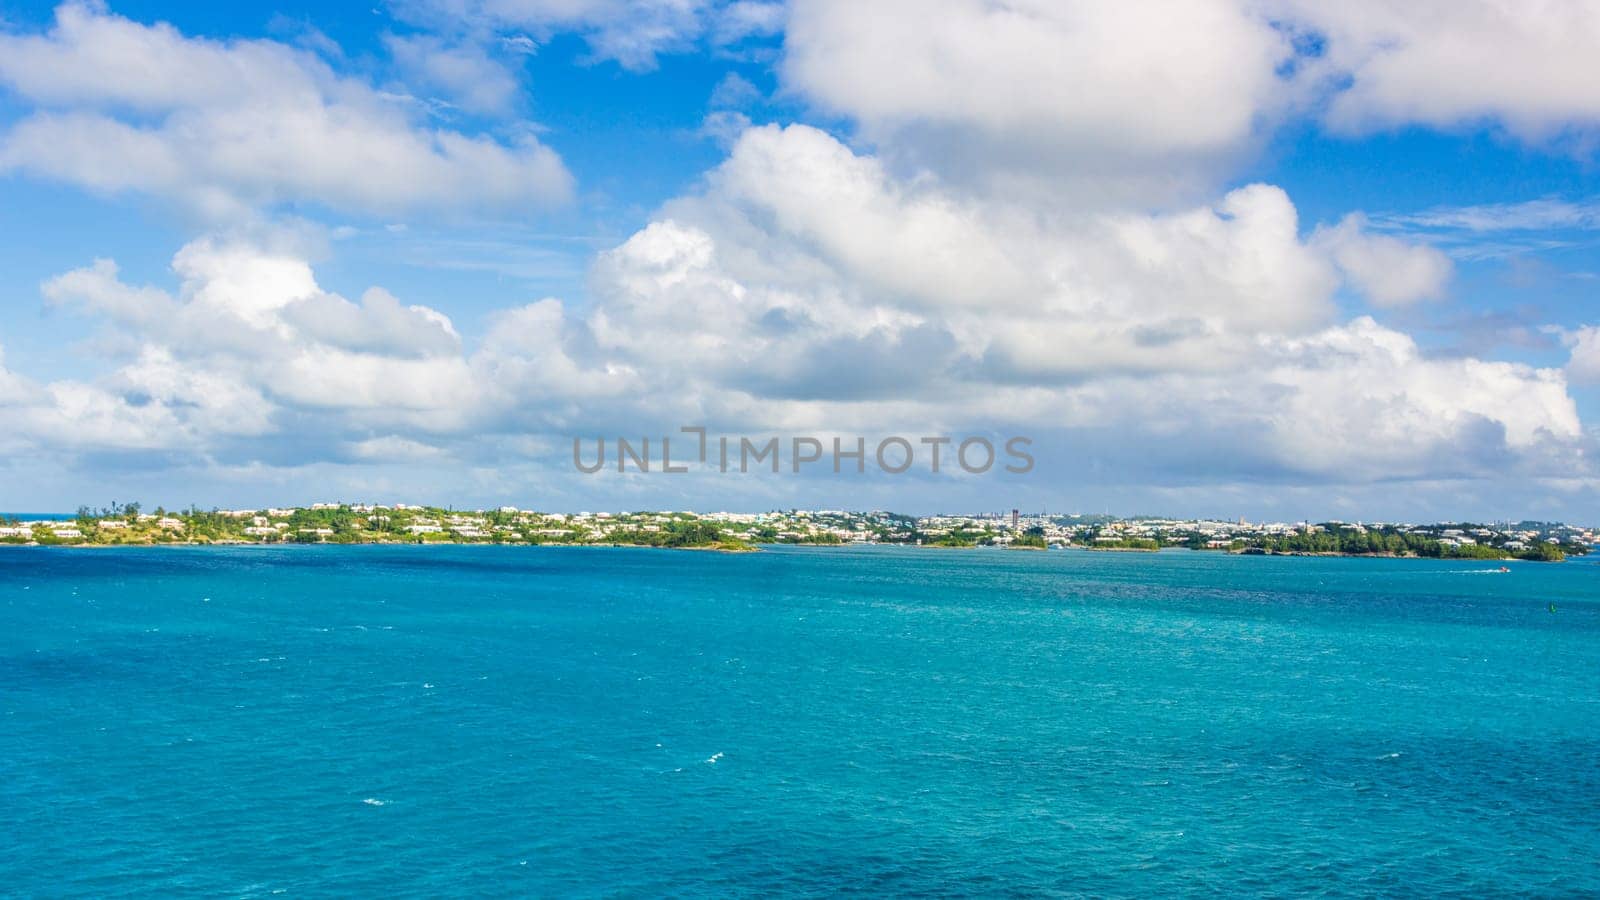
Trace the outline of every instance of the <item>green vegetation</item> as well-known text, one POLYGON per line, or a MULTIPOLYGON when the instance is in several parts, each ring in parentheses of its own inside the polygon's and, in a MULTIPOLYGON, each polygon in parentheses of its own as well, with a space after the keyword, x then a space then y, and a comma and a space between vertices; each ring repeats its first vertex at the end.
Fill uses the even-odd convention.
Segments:
POLYGON ((995 544, 996 533, 988 529, 979 530, 965 527, 958 527, 948 531, 927 533, 922 537, 923 545, 942 547, 959 547, 963 548, 995 544))
POLYGON ((1014 537, 1009 546, 1016 548, 1039 549, 1048 549, 1048 542, 1041 527, 1030 527, 1014 537))
POLYGON ((680 549, 712 549, 733 552, 746 551, 756 549, 746 541, 731 537, 715 524, 697 520, 674 519, 665 526, 655 530, 636 529, 612 532, 610 543, 621 545, 640 546, 680 549))
POLYGON ((1131 550, 1154 551, 1160 549, 1161 543, 1155 539, 1138 537, 1120 537, 1109 540, 1097 539, 1092 543, 1088 545, 1089 549, 1106 550, 1131 550))
POLYGON ((1508 547, 1501 544, 1442 539, 1437 533, 1403 530, 1393 527, 1378 529, 1355 528, 1331 524, 1314 531, 1305 531, 1274 537, 1265 537, 1240 542, 1243 548, 1279 553, 1410 556, 1432 558, 1489 559, 1522 559, 1542 561, 1559 561, 1565 558, 1564 550, 1551 542, 1539 542, 1527 547, 1508 547))
POLYGON ((837 534, 830 532, 810 532, 797 534, 790 532, 779 532, 775 529, 760 529, 763 534, 770 532, 772 536, 768 542, 775 543, 810 545, 839 545, 844 542, 837 534))

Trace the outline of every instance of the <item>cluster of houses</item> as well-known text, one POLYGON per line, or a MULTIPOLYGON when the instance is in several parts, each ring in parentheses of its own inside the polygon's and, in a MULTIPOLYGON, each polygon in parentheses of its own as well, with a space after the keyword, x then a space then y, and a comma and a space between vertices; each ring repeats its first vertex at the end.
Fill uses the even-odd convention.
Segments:
MULTIPOLYGON (((14 525, 0 526, 0 539, 33 541, 43 537, 64 541, 83 540, 86 536, 77 519, 49 519, 41 520, 21 521, 14 525)), ((181 533, 186 527, 182 520, 174 517, 154 514, 138 514, 132 520, 117 518, 97 520, 93 527, 110 531, 124 531, 140 526, 152 527, 166 532, 181 533)))
POLYGON ((1317 533, 1334 527, 1344 532, 1395 531, 1428 538, 1452 548, 1481 542, 1517 552, 1542 541, 1593 546, 1600 541, 1600 532, 1593 527, 1548 523, 1505 523, 1494 525, 1409 524, 1377 522, 1351 523, 1338 521, 1252 523, 1242 518, 1234 520, 1159 518, 1114 519, 1106 516, 1067 516, 1021 515, 1014 513, 971 516, 937 516, 917 519, 917 530, 924 535, 940 535, 955 532, 991 531, 995 543, 1003 544, 1024 530, 1040 534, 1051 544, 1065 546, 1122 543, 1131 539, 1152 541, 1162 545, 1189 544, 1198 536, 1203 546, 1220 550, 1241 542, 1317 533))

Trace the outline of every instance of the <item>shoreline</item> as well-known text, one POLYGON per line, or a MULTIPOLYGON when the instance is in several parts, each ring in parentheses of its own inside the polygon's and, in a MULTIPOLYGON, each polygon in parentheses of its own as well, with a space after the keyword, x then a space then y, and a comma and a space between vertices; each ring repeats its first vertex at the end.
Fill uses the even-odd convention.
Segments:
POLYGON ((172 541, 167 542, 89 543, 0 543, 0 550, 7 548, 55 549, 70 550, 188 548, 292 547, 303 548, 328 547, 486 547, 629 549, 678 550, 736 554, 762 552, 762 546, 782 546, 776 545, 723 546, 711 545, 679 546, 673 547, 646 544, 608 543, 457 542, 438 541, 266 542, 244 541, 172 541))
POLYGON ((7 548, 60 549, 65 550, 185 548, 282 547, 486 547, 632 549, 691 551, 737 555, 763 552, 770 547, 788 547, 826 550, 854 547, 892 547, 960 551, 983 550, 1016 550, 1046 552, 1054 550, 1105 553, 1155 554, 1170 550, 1183 550, 1193 553, 1238 556, 1420 560, 1447 562, 1472 562, 1502 565, 1513 563, 1561 563, 1569 560, 1538 560, 1513 557, 1426 556, 1417 554, 1280 551, 1251 548, 1237 549, 1196 549, 1179 546, 1152 548, 1069 546, 1046 548, 1027 546, 950 546, 885 542, 809 543, 773 543, 732 546, 705 545, 672 547, 646 544, 615 543, 398 541, 367 540, 347 542, 174 541, 169 542, 79 543, 0 542, 0 552, 7 548))

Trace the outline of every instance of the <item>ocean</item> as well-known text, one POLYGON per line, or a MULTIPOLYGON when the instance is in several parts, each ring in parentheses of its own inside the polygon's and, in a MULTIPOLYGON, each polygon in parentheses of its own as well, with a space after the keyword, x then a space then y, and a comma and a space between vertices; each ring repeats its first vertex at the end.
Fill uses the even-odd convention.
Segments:
POLYGON ((530 895, 540 896, 995 895, 1563 895, 1600 893, 1600 565, 1444 561, 896 548, 775 548, 753 555, 587 548, 312 546, 102 549, 0 548, 0 893, 19 896, 530 895))

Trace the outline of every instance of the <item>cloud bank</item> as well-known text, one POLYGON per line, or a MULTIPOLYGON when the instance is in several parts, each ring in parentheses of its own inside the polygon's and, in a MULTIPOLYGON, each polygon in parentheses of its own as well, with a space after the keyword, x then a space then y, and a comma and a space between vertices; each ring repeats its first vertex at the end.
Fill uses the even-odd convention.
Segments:
MULTIPOLYGON (((659 434, 689 423, 735 433, 1025 432, 1039 436, 1046 490, 1135 483, 1170 491, 1335 486, 1379 497, 1394 483, 1451 494, 1464 482, 1516 482, 1526 491, 1591 489, 1594 440, 1569 387, 1600 382, 1600 345, 1591 326, 1562 332, 1570 356, 1546 366, 1435 350, 1396 324, 1450 305, 1457 263, 1414 230, 1588 226, 1586 207, 1551 200, 1424 211, 1405 221, 1346 209, 1330 222, 1307 221, 1284 188, 1237 175, 1287 122, 1352 136, 1390 128, 1490 129, 1537 150, 1572 151, 1600 124, 1600 87, 1581 73, 1600 40, 1590 5, 1238 2, 1226 0, 1122 6, 1037 0, 851 3, 823 0, 772 3, 442 0, 403 8, 420 33, 388 34, 381 43, 403 77, 496 126, 441 128, 420 101, 308 51, 269 40, 209 40, 68 3, 44 33, 0 33, 0 82, 26 109, 0 128, 0 170, 104 192, 144 194, 206 214, 206 229, 175 253, 170 284, 129 283, 116 262, 94 255, 41 285, 46 304, 85 316, 110 363, 77 376, 38 381, 0 365, 0 412, 8 453, 90 469, 223 472, 240 481, 291 472, 384 473, 329 483, 383 486, 392 473, 449 470, 454 483, 491 495, 501 479, 548 486, 569 478, 565 441, 578 434, 659 434), (647 73, 672 53, 717 53, 783 31, 778 92, 826 122, 750 125, 745 112, 718 120, 726 157, 593 258, 585 297, 536 298, 495 311, 476 332, 458 328, 449 311, 408 302, 404 283, 376 284, 352 299, 324 290, 306 254, 225 224, 306 204, 334 217, 413 213, 516 216, 571 201, 576 186, 561 158, 520 121, 523 85, 485 49, 496 40, 532 53, 557 34, 578 34, 596 63, 647 73)), ((759 105, 762 91, 736 75, 716 89, 716 112, 759 105)), ((742 484, 734 491, 758 506, 782 486, 742 484)), ((605 487, 651 499, 648 484, 605 487)))

